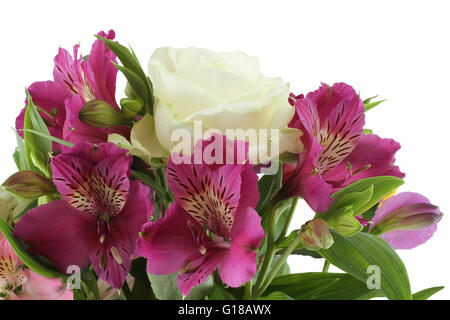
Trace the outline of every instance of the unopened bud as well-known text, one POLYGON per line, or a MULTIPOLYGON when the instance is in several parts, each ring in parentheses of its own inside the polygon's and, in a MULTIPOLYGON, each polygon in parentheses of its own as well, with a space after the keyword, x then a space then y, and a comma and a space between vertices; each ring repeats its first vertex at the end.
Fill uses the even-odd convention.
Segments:
POLYGON ((85 104, 79 113, 79 117, 81 121, 91 126, 98 128, 106 128, 115 126, 120 125, 130 125, 130 122, 125 118, 121 112, 106 102, 98 100, 91 100, 85 104))
POLYGON ((300 232, 301 242, 304 247, 309 250, 314 250, 326 249, 330 247, 334 242, 329 230, 328 224, 323 220, 319 218, 314 219, 309 221, 303 225, 300 232))
POLYGON ((5 181, 3 185, 7 191, 20 197, 30 199, 36 199, 42 196, 53 194, 57 192, 56 188, 52 181, 32 171, 21 171, 16 173, 11 176, 5 181))
POLYGON ((136 116, 140 114, 144 107, 143 103, 141 99, 136 100, 128 98, 124 98, 120 100, 120 104, 122 108, 122 113, 125 118, 130 119, 135 119, 136 116))
POLYGON ((416 203, 418 204, 406 205, 392 212, 376 223, 372 228, 370 232, 373 234, 378 235, 391 231, 398 230, 421 230, 439 222, 443 216, 438 207, 427 203, 416 203))

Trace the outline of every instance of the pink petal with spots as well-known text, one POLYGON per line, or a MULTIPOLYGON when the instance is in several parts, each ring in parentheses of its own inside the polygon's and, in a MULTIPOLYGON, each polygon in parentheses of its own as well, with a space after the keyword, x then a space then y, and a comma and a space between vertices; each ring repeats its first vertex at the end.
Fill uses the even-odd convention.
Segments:
POLYGON ((93 243, 90 249, 90 259, 92 262, 94 270, 101 279, 117 289, 121 288, 131 268, 131 262, 136 249, 136 242, 138 238, 138 234, 144 224, 152 211, 153 204, 149 200, 149 188, 134 180, 131 184, 128 200, 121 213, 111 219, 109 225, 100 223, 97 241, 93 243))
POLYGON ((204 283, 207 279, 217 268, 219 264, 228 251, 220 248, 214 248, 208 251, 204 254, 198 252, 188 258, 184 267, 182 271, 178 275, 178 286, 183 296, 187 296, 192 288, 200 284, 204 283))
POLYGON ((168 162, 167 173, 168 183, 170 188, 174 194, 177 202, 199 223, 206 226, 209 230, 216 234, 228 239, 234 217, 234 212, 239 204, 241 181, 241 173, 245 166, 239 165, 224 165, 211 172, 210 168, 205 165, 175 164, 171 157, 168 162))
POLYGON ((366 178, 378 176, 392 176, 404 178, 405 174, 400 171, 399 167, 395 166, 395 154, 400 148, 400 144, 391 139, 383 139, 376 135, 370 134, 363 135, 359 138, 357 146, 349 156, 345 158, 343 162, 325 177, 331 183, 336 187, 336 191, 345 186, 350 184, 355 181, 366 178), (352 172, 348 178, 346 178, 349 173, 346 165, 350 163, 352 172))

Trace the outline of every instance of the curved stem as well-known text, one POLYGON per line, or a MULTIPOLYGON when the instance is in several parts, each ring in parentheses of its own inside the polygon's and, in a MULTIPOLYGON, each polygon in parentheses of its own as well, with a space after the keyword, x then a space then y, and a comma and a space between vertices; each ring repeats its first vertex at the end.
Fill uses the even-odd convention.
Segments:
POLYGON ((290 211, 287 218, 286 222, 282 231, 277 241, 282 241, 285 237, 286 236, 296 208, 299 198, 294 198, 291 205, 290 211))
POLYGON ((250 300, 252 297, 252 280, 248 281, 245 287, 244 296, 244 300, 250 300))
POLYGON ((270 209, 269 215, 268 226, 267 246, 266 251, 261 269, 257 280, 255 284, 255 288, 258 289, 262 283, 272 262, 274 256, 276 252, 276 247, 274 239, 275 225, 275 215, 276 209, 279 205, 273 205, 270 209))
POLYGON ((263 283, 257 290, 254 296, 256 298, 260 297, 264 292, 270 284, 279 271, 286 261, 289 256, 295 248, 296 249, 300 245, 301 241, 300 235, 298 235, 295 239, 283 253, 263 283))
POLYGON ((330 265, 329 261, 327 260, 325 260, 325 261, 322 272, 328 272, 330 265))

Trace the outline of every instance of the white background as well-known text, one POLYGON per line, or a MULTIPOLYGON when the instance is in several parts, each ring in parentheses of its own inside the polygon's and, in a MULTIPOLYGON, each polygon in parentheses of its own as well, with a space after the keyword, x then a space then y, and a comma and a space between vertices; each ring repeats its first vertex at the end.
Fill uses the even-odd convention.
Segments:
MULTIPOLYGON (((367 114, 367 127, 383 137, 393 137, 403 145, 396 162, 407 175, 406 184, 400 191, 414 191, 424 194, 445 213, 450 210, 449 173, 450 45, 450 7, 447 1, 260 1, 133 1, 129 0, 115 1, 0 1, 0 153, 0 181, 16 171, 11 155, 15 146, 13 128, 15 118, 23 105, 25 87, 38 80, 50 80, 52 76, 53 60, 59 46, 70 49, 80 41, 83 54, 87 54, 96 32, 113 28, 122 44, 131 44, 144 66, 155 48, 164 46, 183 47, 189 46, 206 47, 217 51, 242 50, 252 55, 259 56, 263 72, 271 76, 282 76, 294 93, 304 93, 316 89, 322 81, 329 83, 343 81, 355 87, 364 98, 377 94, 389 100, 367 114)), ((414 292, 431 286, 446 285, 446 289, 434 296, 443 299, 450 298, 449 254, 450 224, 448 215, 441 222, 435 236, 425 244, 412 250, 399 252, 407 267, 414 292)), ((323 263, 302 257, 290 260, 292 271, 320 271, 323 263)), ((299 206, 294 228, 312 216, 306 206, 299 206)))

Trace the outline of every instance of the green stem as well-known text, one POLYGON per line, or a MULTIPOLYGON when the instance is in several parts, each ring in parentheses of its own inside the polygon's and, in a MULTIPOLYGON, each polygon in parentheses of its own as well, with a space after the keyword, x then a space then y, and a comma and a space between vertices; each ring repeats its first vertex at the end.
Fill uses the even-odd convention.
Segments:
POLYGON ((330 266, 330 262, 327 260, 325 260, 325 261, 322 272, 326 272, 324 273, 328 272, 330 266))
POLYGON ((244 296, 244 300, 250 300, 252 297, 252 280, 248 281, 245 287, 244 296))
POLYGON ((270 209, 268 221, 268 227, 267 246, 262 266, 257 280, 255 284, 255 288, 258 289, 263 282, 265 278, 274 256, 276 252, 276 247, 274 238, 275 226, 276 215, 275 215, 278 204, 277 205, 273 205, 270 209))
POLYGON ((278 239, 278 241, 282 241, 285 237, 286 236, 296 208, 299 198, 294 198, 291 205, 290 211, 287 218, 285 225, 278 239))
POLYGON ((264 292, 282 267, 291 253, 300 245, 301 241, 300 234, 299 234, 283 253, 277 262, 272 270, 267 277, 263 283, 257 290, 254 296, 256 298, 260 297, 264 292))

